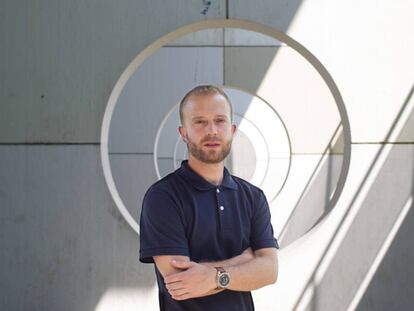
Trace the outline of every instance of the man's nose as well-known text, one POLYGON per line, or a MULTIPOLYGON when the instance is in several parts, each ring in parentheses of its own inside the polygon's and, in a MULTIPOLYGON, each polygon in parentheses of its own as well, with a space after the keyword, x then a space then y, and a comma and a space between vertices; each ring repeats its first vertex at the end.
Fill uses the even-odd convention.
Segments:
POLYGON ((215 122, 209 122, 207 126, 207 135, 214 136, 218 135, 217 134, 217 128, 215 124, 213 123, 215 122))

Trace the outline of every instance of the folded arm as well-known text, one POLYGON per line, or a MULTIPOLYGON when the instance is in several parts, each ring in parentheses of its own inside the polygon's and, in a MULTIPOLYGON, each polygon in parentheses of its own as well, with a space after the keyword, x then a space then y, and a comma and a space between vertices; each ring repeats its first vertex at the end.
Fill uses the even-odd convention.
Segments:
POLYGON ((226 271, 229 272, 231 279, 228 289, 238 291, 251 291, 276 282, 278 274, 278 267, 277 252, 276 248, 265 248, 254 251, 254 259, 239 265, 231 266, 226 268, 226 271))
POLYGON ((276 248, 265 248, 257 250, 253 253, 250 248, 241 254, 232 258, 223 261, 199 263, 191 262, 187 256, 156 256, 154 259, 158 269, 163 276, 167 288, 172 297, 177 300, 183 300, 191 298, 206 296, 217 293, 221 291, 216 289, 216 270, 214 267, 220 266, 225 268, 230 275, 231 279, 228 289, 238 291, 249 291, 274 283, 277 277, 278 266, 276 248))

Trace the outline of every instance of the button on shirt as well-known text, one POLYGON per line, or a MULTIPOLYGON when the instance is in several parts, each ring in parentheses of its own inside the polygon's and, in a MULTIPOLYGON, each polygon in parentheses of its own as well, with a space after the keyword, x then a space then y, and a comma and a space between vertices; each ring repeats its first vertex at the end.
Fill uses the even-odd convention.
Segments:
MULTIPOLYGON (((262 191, 244 180, 230 175, 228 171, 224 168, 222 185, 218 186, 209 183, 190 168, 187 161, 183 161, 181 167, 157 182, 149 188, 144 198, 140 222, 140 261, 146 263, 153 263, 153 256, 166 255, 179 255, 188 256, 191 261, 201 262, 225 260, 237 256, 250 246, 253 251, 261 248, 274 247, 278 248, 277 240, 273 236, 269 207, 262 191)), ((214 295, 180 301, 173 300, 165 287, 162 275, 155 267, 159 290, 160 310, 239 310, 254 310, 252 298, 250 292, 242 292, 226 290, 214 295)))

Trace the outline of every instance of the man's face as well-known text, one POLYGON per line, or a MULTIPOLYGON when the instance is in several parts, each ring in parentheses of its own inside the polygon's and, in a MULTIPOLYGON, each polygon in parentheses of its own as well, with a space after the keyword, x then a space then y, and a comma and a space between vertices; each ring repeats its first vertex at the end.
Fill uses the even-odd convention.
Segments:
POLYGON ((223 161, 230 152, 233 135, 237 127, 231 124, 231 113, 229 105, 224 97, 219 94, 208 94, 206 95, 198 95, 190 97, 184 107, 183 112, 183 126, 179 128, 180 133, 187 145, 190 155, 202 162, 207 163, 219 163, 223 161))

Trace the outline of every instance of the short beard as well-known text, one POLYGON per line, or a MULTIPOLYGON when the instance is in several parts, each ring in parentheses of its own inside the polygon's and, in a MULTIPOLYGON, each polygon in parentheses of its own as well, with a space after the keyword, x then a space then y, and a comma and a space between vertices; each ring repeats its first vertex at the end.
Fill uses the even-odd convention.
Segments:
POLYGON ((216 164, 222 162, 227 157, 231 150, 232 141, 230 140, 222 145, 222 149, 218 152, 216 152, 213 150, 209 151, 211 152, 206 152, 201 149, 203 148, 198 148, 196 144, 188 140, 187 145, 189 153, 197 159, 202 162, 208 164, 216 164))

